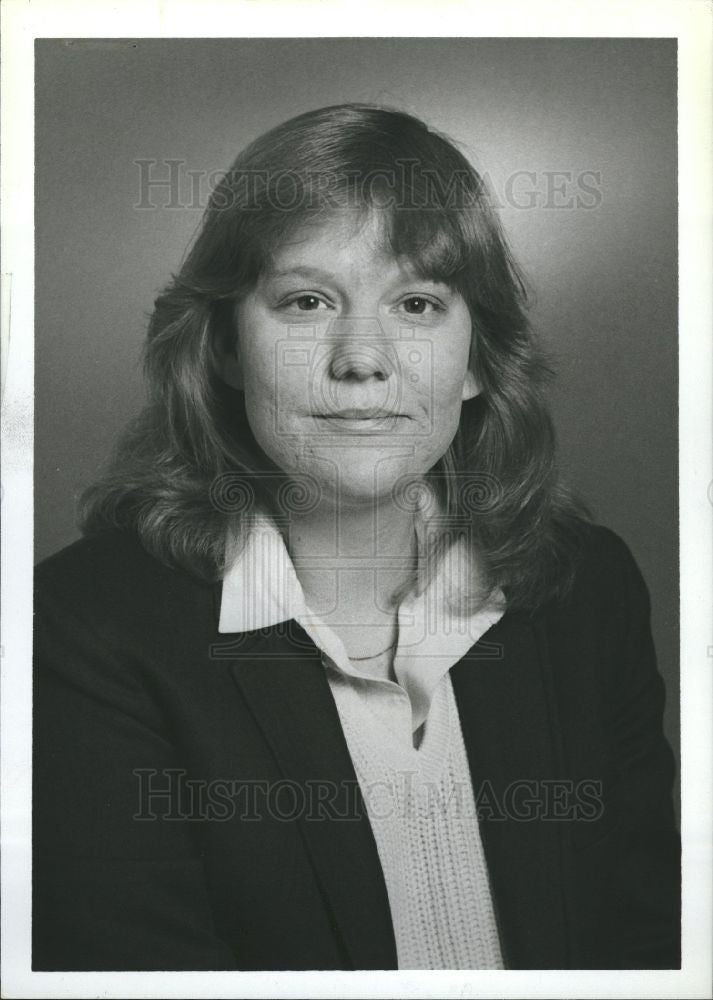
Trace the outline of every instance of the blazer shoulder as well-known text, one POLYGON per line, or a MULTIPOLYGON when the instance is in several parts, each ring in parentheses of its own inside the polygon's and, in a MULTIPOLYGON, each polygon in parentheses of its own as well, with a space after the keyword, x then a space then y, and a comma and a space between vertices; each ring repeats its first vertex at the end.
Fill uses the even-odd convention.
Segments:
POLYGON ((621 536, 611 529, 603 525, 589 522, 580 522, 578 529, 580 544, 578 570, 596 576, 608 576, 630 566, 634 561, 630 548, 621 536))
POLYGON ((649 598, 648 589, 635 559, 627 543, 614 531, 600 524, 580 522, 577 527, 575 570, 572 586, 565 603, 566 611, 580 610, 628 613, 633 603, 643 611, 648 612, 649 598))
POLYGON ((42 618, 63 618, 92 624, 97 628, 104 626, 132 630, 133 625, 143 625, 161 618, 167 603, 189 606, 197 595, 210 589, 210 585, 191 576, 187 572, 165 565, 145 549, 136 535, 117 531, 109 531, 100 535, 82 538, 39 563, 35 569, 35 611, 42 618))
POLYGON ((99 534, 82 537, 36 563, 35 571, 40 577, 84 571, 89 566, 101 564, 108 560, 130 560, 153 559, 141 544, 137 536, 132 533, 118 530, 108 530, 99 534))
POLYGON ((145 550, 137 537, 132 534, 118 531, 108 531, 100 535, 81 538, 38 563, 35 568, 35 588, 44 597, 54 592, 58 596, 73 597, 85 592, 89 594, 104 590, 107 585, 120 590, 124 582, 131 582, 134 587, 141 587, 144 582, 149 584, 166 576, 171 571, 145 550))

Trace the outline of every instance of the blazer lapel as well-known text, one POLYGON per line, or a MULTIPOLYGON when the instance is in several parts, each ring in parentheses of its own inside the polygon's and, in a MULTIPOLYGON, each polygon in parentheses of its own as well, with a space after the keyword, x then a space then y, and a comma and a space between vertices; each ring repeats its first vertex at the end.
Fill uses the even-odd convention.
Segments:
POLYGON ((255 641, 241 646, 240 656, 231 665, 231 670, 285 778, 305 788, 307 807, 299 825, 317 877, 348 955, 354 969, 396 969, 397 959, 387 892, 373 834, 319 652, 305 632, 294 621, 290 623, 291 635, 284 634, 282 625, 255 636, 255 641))
POLYGON ((558 773, 553 702, 549 695, 548 664, 542 661, 533 625, 521 615, 507 613, 452 670, 451 674, 478 807, 480 826, 507 968, 568 968, 567 924, 563 891, 561 834, 563 823, 539 818, 547 794, 547 780, 563 777, 558 773))

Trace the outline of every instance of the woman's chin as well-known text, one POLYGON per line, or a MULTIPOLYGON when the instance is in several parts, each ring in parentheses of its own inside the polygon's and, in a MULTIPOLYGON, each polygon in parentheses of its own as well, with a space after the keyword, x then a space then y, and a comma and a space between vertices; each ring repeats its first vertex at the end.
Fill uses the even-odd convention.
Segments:
POLYGON ((345 474, 338 479, 327 482, 320 479, 321 501, 324 508, 337 508, 343 512, 364 510, 371 506, 387 503, 394 503, 405 511, 409 512, 408 502, 402 499, 403 490, 399 488, 403 482, 403 475, 377 478, 373 476, 363 477, 352 474, 345 474))

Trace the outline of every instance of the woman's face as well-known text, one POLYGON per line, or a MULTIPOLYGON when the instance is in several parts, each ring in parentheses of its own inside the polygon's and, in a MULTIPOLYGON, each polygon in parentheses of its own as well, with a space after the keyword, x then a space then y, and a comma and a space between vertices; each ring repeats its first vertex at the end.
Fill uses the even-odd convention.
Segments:
POLYGON ((223 376, 229 384, 244 391, 247 416, 256 441, 273 462, 287 474, 307 474, 317 479, 323 496, 349 506, 389 494, 400 477, 425 474, 447 450, 458 428, 462 402, 480 391, 468 367, 472 321, 462 296, 444 284, 418 277, 409 265, 385 254, 380 248, 378 222, 373 218, 359 226, 351 215, 343 215, 317 226, 305 227, 278 249, 256 287, 236 307, 237 353, 224 359, 223 376))

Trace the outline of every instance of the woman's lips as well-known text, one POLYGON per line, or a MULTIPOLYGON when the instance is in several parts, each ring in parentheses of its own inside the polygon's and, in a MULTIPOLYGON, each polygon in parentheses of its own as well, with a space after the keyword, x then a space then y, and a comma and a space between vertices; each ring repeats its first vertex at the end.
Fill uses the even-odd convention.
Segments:
POLYGON ((328 418, 347 419, 366 419, 385 418, 401 416, 399 412, 376 406, 363 406, 359 407, 344 408, 332 411, 331 410, 317 416, 328 418))
POLYGON ((320 426, 329 427, 341 432, 358 433, 372 433, 380 431, 393 431, 410 419, 404 415, 384 412, 345 410, 332 414, 319 414, 314 416, 320 426))

